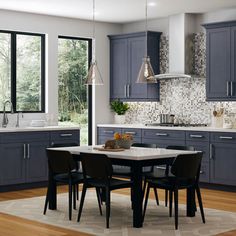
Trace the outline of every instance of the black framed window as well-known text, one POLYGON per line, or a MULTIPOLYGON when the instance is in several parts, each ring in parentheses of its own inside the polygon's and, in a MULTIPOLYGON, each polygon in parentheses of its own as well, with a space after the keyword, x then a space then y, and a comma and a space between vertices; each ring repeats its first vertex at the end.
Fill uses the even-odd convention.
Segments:
POLYGON ((3 111, 3 104, 6 100, 10 100, 13 104, 14 112, 45 112, 45 35, 41 34, 10 31, 0 31, 0 111, 3 111))

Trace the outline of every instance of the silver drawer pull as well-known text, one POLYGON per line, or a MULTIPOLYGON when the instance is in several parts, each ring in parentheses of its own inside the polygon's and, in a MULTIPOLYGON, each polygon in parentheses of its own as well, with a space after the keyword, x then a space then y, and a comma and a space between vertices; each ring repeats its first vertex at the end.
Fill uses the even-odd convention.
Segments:
POLYGON ((127 131, 126 133, 125 131, 125 134, 136 135, 136 132, 127 131))
POLYGON ((200 173, 200 174, 204 174, 205 172, 201 170, 200 173))
POLYGON ((23 158, 26 159, 26 144, 23 144, 23 158))
POLYGON ((106 131, 105 129, 104 133, 106 133, 113 134, 114 132, 115 131, 108 130, 106 131))
POLYGON ((31 145, 27 144, 27 157, 29 160, 30 156, 30 146, 31 145))
POLYGON ((190 134, 190 137, 193 138, 203 138, 205 136, 202 135, 190 134))
POLYGON ((165 170, 166 170, 166 167, 156 166, 156 169, 165 170))
POLYGON ((156 136, 168 136, 168 134, 166 133, 156 133, 156 136))
POLYGON ((61 137, 69 137, 73 135, 70 133, 66 133, 64 134, 60 134, 61 137))
POLYGON ((224 139, 231 140, 234 138, 230 136, 219 136, 220 139, 224 139))

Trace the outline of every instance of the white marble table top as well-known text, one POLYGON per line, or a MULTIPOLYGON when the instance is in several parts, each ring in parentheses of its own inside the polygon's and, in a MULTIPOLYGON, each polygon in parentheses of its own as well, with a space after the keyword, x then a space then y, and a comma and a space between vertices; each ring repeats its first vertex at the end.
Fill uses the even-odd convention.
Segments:
POLYGON ((110 158, 114 158, 130 160, 138 160, 136 161, 144 160, 161 159, 166 158, 175 157, 180 154, 192 154, 197 152, 195 151, 171 150, 170 149, 158 148, 148 148, 132 147, 123 151, 118 152, 100 151, 94 149, 94 147, 103 147, 100 145, 96 145, 98 146, 76 146, 70 147, 50 148, 47 149, 52 150, 59 150, 68 151, 73 154, 80 154, 81 152, 85 153, 104 154, 108 156, 110 158))

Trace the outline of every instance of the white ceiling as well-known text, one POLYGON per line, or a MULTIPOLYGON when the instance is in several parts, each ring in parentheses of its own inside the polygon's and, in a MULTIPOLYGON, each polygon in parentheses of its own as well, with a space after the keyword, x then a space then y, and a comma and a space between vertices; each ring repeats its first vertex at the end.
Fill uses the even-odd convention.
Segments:
MULTIPOLYGON (((34 13, 44 14, 48 15, 68 17, 84 19, 92 19, 92 0, 0 0, 0 9, 4 9, 34 13)), ((202 13, 212 11, 220 10, 220 9, 236 7, 236 0, 148 0, 149 7, 148 8, 148 18, 158 18, 180 13, 202 13)), ((96 0, 96 20, 107 22, 122 23, 131 22, 145 19, 145 0, 96 0)))

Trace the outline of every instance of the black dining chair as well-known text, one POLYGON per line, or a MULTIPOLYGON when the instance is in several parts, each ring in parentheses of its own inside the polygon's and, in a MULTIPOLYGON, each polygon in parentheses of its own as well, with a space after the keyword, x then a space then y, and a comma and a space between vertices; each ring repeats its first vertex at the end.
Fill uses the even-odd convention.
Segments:
MULTIPOLYGON (((147 184, 147 180, 150 179, 160 179, 169 175, 169 168, 172 161, 169 163, 168 163, 164 166, 156 166, 154 170, 153 168, 153 171, 144 175, 144 185, 143 189, 144 195, 146 190, 147 184)), ((193 151, 196 149, 192 146, 170 145, 171 146, 167 146, 166 149, 179 150, 193 151)), ((153 188, 157 204, 158 206, 159 204, 159 202, 157 190, 156 188, 153 188)), ((165 190, 165 205, 167 208, 168 202, 168 190, 165 190)))
POLYGON ((84 182, 83 174, 77 172, 76 169, 76 165, 70 152, 66 151, 54 150, 47 150, 48 163, 49 173, 49 178, 53 179, 49 180, 49 184, 47 190, 44 209, 44 214, 46 214, 47 206, 48 206, 49 198, 50 182, 53 181, 65 184, 68 184, 69 188, 69 220, 71 220, 72 214, 72 195, 73 197, 73 208, 75 209, 76 207, 75 190, 74 186, 76 185, 84 182), (74 194, 71 193, 73 192, 74 194))
MULTIPOLYGON (((110 159, 106 155, 102 154, 94 154, 80 153, 83 171, 84 181, 81 199, 78 216, 78 223, 80 220, 81 216, 85 197, 87 188, 95 187, 98 196, 100 188, 105 189, 106 201, 106 227, 109 228, 110 208, 110 191, 123 188, 132 188, 132 182, 130 181, 118 179, 112 177, 113 171, 112 165, 110 159)), ((100 210, 101 212, 101 207, 100 210)))
MULTIPOLYGON (((178 155, 175 159, 171 167, 171 172, 172 176, 167 176, 161 179, 148 179, 147 181, 148 187, 147 185, 147 190, 145 198, 143 216, 143 221, 145 216, 148 200, 150 188, 158 188, 167 190, 171 193, 170 196, 172 196, 172 192, 174 193, 174 197, 175 219, 175 228, 178 229, 178 189, 184 189, 193 188, 196 192, 199 204, 202 220, 205 224, 205 219, 202 201, 199 185, 199 179, 200 171, 202 156, 202 151, 194 154, 190 154, 178 155)), ((172 199, 170 199, 170 216, 172 209, 172 199)))

